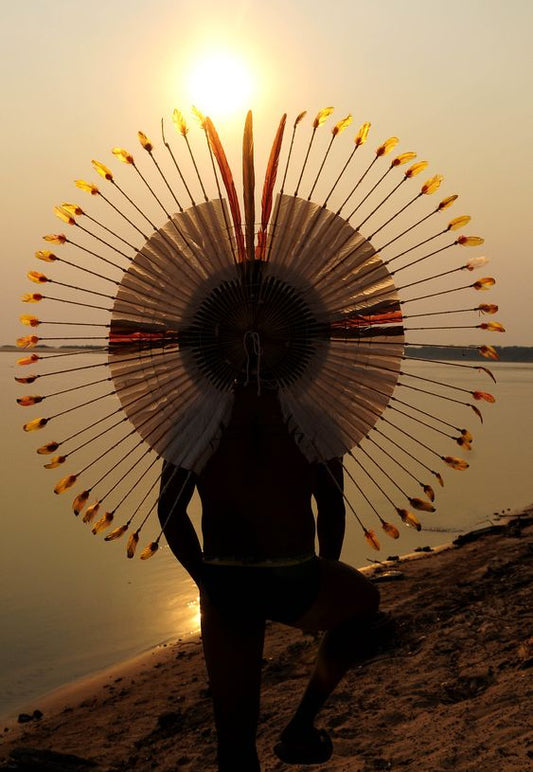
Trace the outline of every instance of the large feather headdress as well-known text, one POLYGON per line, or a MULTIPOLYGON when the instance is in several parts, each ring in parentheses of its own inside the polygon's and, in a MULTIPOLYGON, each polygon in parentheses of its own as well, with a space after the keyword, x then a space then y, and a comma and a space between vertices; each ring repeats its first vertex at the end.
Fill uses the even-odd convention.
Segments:
MULTIPOLYGON (((421 525, 413 510, 434 511, 435 481, 442 486, 444 469, 464 470, 473 438, 466 424, 470 416, 482 418, 478 403, 495 401, 490 392, 454 384, 450 374, 438 381, 409 371, 409 363, 431 345, 419 336, 426 330, 448 330, 452 342, 440 345, 440 352, 457 352, 453 330, 468 328, 501 333, 502 325, 482 318, 497 312, 495 304, 478 302, 477 294, 494 286, 493 277, 471 278, 471 272, 487 263, 476 251, 484 239, 462 232, 471 219, 466 215, 446 218, 458 195, 452 193, 433 203, 444 179, 440 174, 419 178, 429 164, 410 151, 392 154, 399 141, 394 135, 368 151, 370 123, 365 122, 348 142, 342 160, 331 149, 349 135, 350 114, 335 123, 317 159, 317 137, 334 109, 318 111, 297 162, 298 137, 304 132, 306 112, 296 116, 285 150, 286 115, 275 131, 257 213, 252 115, 246 117, 243 142, 241 200, 220 137, 211 120, 196 111, 211 174, 201 174, 197 148, 189 140, 189 126, 179 110, 173 114, 179 148, 162 133, 163 147, 158 150, 142 131, 137 134, 146 156, 141 163, 125 148, 113 148, 114 157, 130 168, 125 182, 100 161, 91 162, 103 185, 76 179, 76 186, 91 197, 101 215, 92 217, 81 205, 65 202, 54 209, 69 231, 43 237, 57 251, 39 250, 35 257, 54 266, 52 275, 31 269, 27 276, 40 290, 23 296, 24 302, 43 304, 43 318, 24 313, 19 319, 28 327, 62 331, 59 335, 30 334, 18 339, 19 346, 34 350, 18 360, 21 366, 39 364, 39 371, 16 380, 50 386, 48 392, 23 396, 17 402, 26 408, 45 402, 50 411, 25 423, 24 431, 51 430, 55 433, 36 452, 51 457, 46 468, 69 467, 69 472, 54 484, 57 495, 80 485, 72 504, 73 511, 111 542, 130 531, 127 553, 131 558, 156 503, 161 459, 196 473, 214 450, 232 410, 235 380, 255 377, 258 388, 276 388, 287 425, 310 462, 350 455, 357 474, 348 471, 360 499, 348 502, 370 546, 380 548, 376 533, 366 520, 369 515, 394 539, 399 533, 390 516, 418 529, 421 525), (78 346, 73 352, 39 350, 38 344, 58 343, 78 346), (61 418, 76 418, 76 432, 61 436, 61 418), (75 317, 63 322, 55 319, 54 309, 76 309, 75 317), (89 345, 98 362, 84 363, 80 347, 89 345), (419 407, 420 394, 432 404, 431 411, 419 407)), ((434 360, 451 374, 460 368, 493 376, 481 363, 447 362, 444 357, 434 360)), ((484 343, 462 347, 470 357, 498 358, 494 346, 484 343)), ((140 553, 143 559, 155 554, 161 533, 140 553)))

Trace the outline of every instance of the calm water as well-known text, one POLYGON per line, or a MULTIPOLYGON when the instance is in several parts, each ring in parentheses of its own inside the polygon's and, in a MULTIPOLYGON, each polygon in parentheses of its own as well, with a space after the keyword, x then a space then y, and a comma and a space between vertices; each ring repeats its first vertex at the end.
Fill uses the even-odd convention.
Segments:
MULTIPOLYGON (((16 354, 0 353, 0 378, 5 449, 2 468, 3 528, 0 567, 0 599, 4 621, 0 646, 0 715, 15 711, 43 693, 70 680, 112 664, 166 640, 189 635, 198 630, 198 613, 194 586, 164 547, 151 561, 126 560, 122 549, 94 538, 70 510, 70 499, 58 499, 50 490, 60 473, 43 470, 34 450, 42 438, 22 432, 21 423, 37 415, 36 409, 23 409, 15 404, 15 396, 40 390, 14 383, 16 354)), ((466 472, 446 471, 446 488, 438 490, 437 513, 422 516, 425 529, 421 534, 405 529, 399 542, 385 542, 378 557, 410 551, 414 546, 447 542, 457 533, 486 523, 493 513, 522 507, 533 501, 533 484, 530 479, 533 453, 533 366, 498 363, 491 367, 499 382, 495 386, 484 376, 454 367, 452 374, 459 385, 491 391, 497 396, 497 405, 482 407, 485 421, 482 427, 466 408, 463 424, 475 434, 474 450, 468 456, 472 467, 466 472)), ((343 559, 361 566, 371 557, 355 521, 349 518, 343 559)), ((436 379, 449 377, 451 370, 427 363, 416 363, 414 372, 436 379)), ((192 517, 198 523, 199 503, 193 500, 192 517)), ((448 443, 444 451, 454 454, 454 446, 448 443)), ((80 356, 88 362, 95 355, 80 356)), ((432 409, 421 400, 420 407, 432 409)))

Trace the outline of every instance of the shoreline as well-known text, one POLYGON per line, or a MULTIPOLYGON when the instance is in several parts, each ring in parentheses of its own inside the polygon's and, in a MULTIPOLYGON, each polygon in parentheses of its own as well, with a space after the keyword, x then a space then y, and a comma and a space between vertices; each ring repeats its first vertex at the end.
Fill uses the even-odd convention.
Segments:
MULTIPOLYGON (((396 649, 353 668, 325 708, 321 725, 329 727, 336 753, 323 769, 342 772, 400 768, 409 772, 442 769, 524 772, 533 759, 532 700, 533 633, 530 604, 533 581, 533 506, 493 526, 463 535, 460 546, 446 545, 363 568, 379 581, 383 609, 392 611, 399 622, 399 639, 396 649)), ((68 766, 64 758, 59 769, 94 769, 100 772, 120 770, 214 770, 215 742, 208 689, 199 635, 160 645, 129 660, 70 683, 32 703, 44 716, 24 724, 4 722, 2 758, 0 769, 28 769, 28 748, 41 759, 35 769, 47 770, 46 753, 77 755, 79 766, 68 766)), ((264 658, 262 713, 259 729, 259 746, 264 772, 288 769, 273 756, 271 749, 306 680, 317 646, 317 639, 281 625, 268 624, 264 658)))
MULTIPOLYGON (((12 728, 18 724, 18 717, 22 714, 29 715, 36 709, 44 714, 56 712, 61 704, 72 699, 81 699, 102 687, 106 683, 118 677, 127 677, 136 671, 149 666, 152 660, 157 664, 161 658, 165 657, 169 649, 201 643, 201 634, 198 630, 154 644, 134 655, 67 681, 26 701, 22 701, 14 708, 0 715, 0 724, 4 732, 6 727, 12 728)), ((398 556, 397 559, 376 561, 356 568, 365 575, 378 575, 384 571, 390 570, 405 562, 426 558, 454 548, 454 542, 449 542, 430 548, 425 547, 413 552, 398 556)), ((477 533, 485 530, 484 527, 468 533, 477 533)))
MULTIPOLYGON (((412 354, 423 360, 442 359, 449 361, 463 360, 465 351, 473 352, 476 348, 475 344, 459 345, 455 347, 440 347, 436 345, 430 350, 414 344, 408 347, 412 354)), ((533 364, 533 346, 521 345, 509 345, 507 346, 497 346, 501 361, 505 363, 514 363, 533 364)), ((81 347, 71 346, 50 346, 40 344, 31 349, 37 353, 49 354, 66 353, 85 353, 90 354, 107 353, 106 348, 101 346, 85 346, 81 347)), ((0 345, 0 352, 17 353, 22 356, 27 349, 22 349, 15 344, 6 343, 0 345)), ((474 356, 472 361, 478 361, 478 356, 474 356)))
MULTIPOLYGON (((105 683, 119 675, 127 676, 146 666, 153 657, 155 662, 159 657, 164 655, 167 647, 187 645, 182 636, 176 640, 172 639, 154 645, 132 656, 68 681, 29 700, 22 702, 14 709, 0 715, 0 730, 18 724, 18 716, 37 709, 45 714, 55 712, 58 708, 71 700, 78 700, 98 689, 105 683)), ((191 640, 199 637, 199 632, 190 632, 191 640)))

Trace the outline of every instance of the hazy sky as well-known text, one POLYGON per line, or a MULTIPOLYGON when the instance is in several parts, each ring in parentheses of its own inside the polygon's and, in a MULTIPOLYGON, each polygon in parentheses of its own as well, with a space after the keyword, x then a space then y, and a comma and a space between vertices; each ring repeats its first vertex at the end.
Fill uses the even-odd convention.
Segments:
MULTIPOLYGON (((532 0, 392 0, 319 2, 307 0, 204 0, 200 3, 164 0, 27 0, 23 3, 1 0, 2 24, 0 44, 2 91, 2 224, 3 332, 0 342, 11 342, 26 330, 18 323, 18 314, 34 310, 18 302, 21 294, 35 289, 24 277, 28 269, 42 269, 32 254, 43 247, 42 234, 62 229, 50 209, 63 200, 86 202, 71 182, 75 177, 94 179, 89 160, 96 157, 112 165, 109 149, 116 144, 137 148, 136 130, 157 136, 161 115, 169 116, 175 106, 187 111, 191 98, 185 86, 189 71, 207 49, 220 45, 233 50, 249 62, 256 82, 250 106, 254 110, 259 163, 282 111, 291 115, 335 104, 337 117, 353 111, 355 124, 371 119, 376 143, 392 133, 402 138, 402 149, 415 149, 446 177, 447 191, 461 193, 461 208, 453 213, 473 215, 471 231, 486 238, 485 252, 492 262, 486 272, 497 276, 498 287, 478 300, 500 303, 498 318, 508 329, 507 336, 488 336, 486 343, 533 345, 533 271, 531 254, 533 174, 533 60, 531 50, 532 0)), ((218 127, 230 143, 236 130, 231 122, 218 127)))

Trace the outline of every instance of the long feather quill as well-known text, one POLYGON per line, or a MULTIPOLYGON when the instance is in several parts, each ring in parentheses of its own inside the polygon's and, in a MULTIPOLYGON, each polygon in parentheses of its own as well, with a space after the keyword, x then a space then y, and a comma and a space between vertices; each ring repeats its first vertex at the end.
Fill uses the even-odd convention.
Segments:
POLYGON ((227 194, 235 231, 239 261, 244 263, 245 257, 245 249, 244 240, 242 232, 242 224, 240 208, 233 178, 224 150, 217 132, 210 118, 206 116, 205 121, 205 127, 211 148, 218 164, 227 194))
POLYGON ((263 187, 262 198, 261 226, 258 236, 258 244, 257 255, 258 259, 264 259, 266 249, 267 229, 272 209, 273 195, 274 188, 277 176, 279 160, 287 116, 284 114, 281 119, 276 133, 269 158, 263 187))
POLYGON ((255 181, 254 158, 253 123, 252 112, 248 111, 246 118, 243 139, 243 193, 245 220, 246 256, 248 260, 255 260, 255 181))

